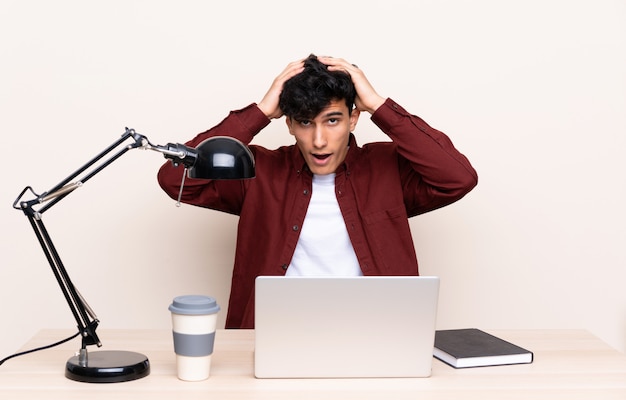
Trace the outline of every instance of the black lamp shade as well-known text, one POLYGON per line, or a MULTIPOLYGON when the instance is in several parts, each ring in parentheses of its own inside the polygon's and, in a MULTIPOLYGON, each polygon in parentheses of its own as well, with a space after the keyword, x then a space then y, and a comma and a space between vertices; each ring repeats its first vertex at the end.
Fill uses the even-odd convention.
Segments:
POLYGON ((197 157, 195 164, 188 171, 188 177, 196 179, 242 179, 253 178, 255 175, 255 163, 253 155, 248 147, 235 138, 223 136, 217 136, 206 139, 196 147, 197 157))

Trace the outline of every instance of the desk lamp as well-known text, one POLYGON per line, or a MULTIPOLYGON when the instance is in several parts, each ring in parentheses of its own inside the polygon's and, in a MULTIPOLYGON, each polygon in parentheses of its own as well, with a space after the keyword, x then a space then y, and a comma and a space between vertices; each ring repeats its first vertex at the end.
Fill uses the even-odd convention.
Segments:
POLYGON ((143 354, 126 351, 105 350, 88 353, 87 346, 93 345, 102 346, 96 331, 99 321, 96 315, 73 284, 42 220, 42 214, 70 193, 82 186, 90 179, 128 151, 137 148, 160 152, 176 166, 183 165, 185 169, 177 204, 179 205, 186 176, 197 179, 240 179, 253 178, 255 174, 254 158, 249 149, 241 142, 233 138, 220 136, 207 139, 194 148, 180 144, 152 145, 145 136, 139 134, 132 129, 126 128, 122 137, 47 192, 38 195, 29 185, 23 190, 13 204, 14 208, 23 211, 30 223, 77 323, 82 342, 79 352, 67 361, 65 376, 70 379, 83 382, 101 383, 120 382, 138 379, 149 375, 150 367, 148 358, 143 354), (33 199, 23 200, 27 192, 33 195, 33 199), (116 150, 115 154, 109 154, 116 150))

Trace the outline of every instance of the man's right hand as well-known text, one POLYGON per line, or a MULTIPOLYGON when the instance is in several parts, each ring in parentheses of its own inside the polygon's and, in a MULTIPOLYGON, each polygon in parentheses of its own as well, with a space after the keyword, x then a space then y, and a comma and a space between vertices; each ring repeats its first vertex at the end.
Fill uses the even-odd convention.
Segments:
POLYGON ((270 119, 275 119, 280 118, 283 114, 279 106, 279 97, 282 91, 284 83, 292 77, 298 74, 304 70, 304 59, 300 59, 300 60, 292 62, 284 69, 280 75, 275 78, 270 88, 261 101, 257 105, 262 112, 270 119))

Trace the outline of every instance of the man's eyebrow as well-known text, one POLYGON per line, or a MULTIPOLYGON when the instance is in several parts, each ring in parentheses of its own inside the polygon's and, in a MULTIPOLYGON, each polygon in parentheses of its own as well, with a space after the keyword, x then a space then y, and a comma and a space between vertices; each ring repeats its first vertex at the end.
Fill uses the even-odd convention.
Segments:
POLYGON ((344 114, 343 112, 339 111, 332 111, 325 114, 324 113, 324 117, 330 117, 339 116, 343 116, 344 114))

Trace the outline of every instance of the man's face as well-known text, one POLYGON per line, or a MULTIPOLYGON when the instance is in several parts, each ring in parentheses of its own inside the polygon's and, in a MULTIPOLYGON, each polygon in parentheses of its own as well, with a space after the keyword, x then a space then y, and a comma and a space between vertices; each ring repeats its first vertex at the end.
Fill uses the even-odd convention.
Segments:
POLYGON ((287 125, 291 134, 296 138, 296 142, 309 168, 314 174, 323 175, 334 173, 344 160, 348 151, 349 136, 355 127, 360 113, 355 108, 350 115, 347 106, 343 100, 334 100, 311 120, 297 120, 293 118, 286 118, 287 125))

